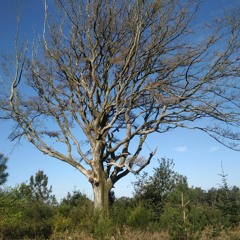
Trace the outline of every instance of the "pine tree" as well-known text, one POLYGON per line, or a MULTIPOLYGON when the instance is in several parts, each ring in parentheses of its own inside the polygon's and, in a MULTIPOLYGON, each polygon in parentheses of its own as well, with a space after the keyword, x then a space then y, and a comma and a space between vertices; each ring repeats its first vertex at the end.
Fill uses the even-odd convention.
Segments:
POLYGON ((1 152, 0 154, 0 186, 4 184, 7 180, 7 177, 10 175, 5 171, 7 170, 7 166, 6 164, 8 160, 7 156, 6 158, 1 152))

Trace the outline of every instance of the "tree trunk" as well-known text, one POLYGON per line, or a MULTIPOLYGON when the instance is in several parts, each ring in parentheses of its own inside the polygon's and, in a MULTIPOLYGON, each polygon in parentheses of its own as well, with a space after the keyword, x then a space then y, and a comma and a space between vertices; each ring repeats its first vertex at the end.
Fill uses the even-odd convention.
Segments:
POLYGON ((109 211, 109 193, 111 189, 111 186, 105 179, 96 184, 93 184, 94 203, 94 211, 96 212, 100 212, 106 215, 108 215, 109 211))
MULTIPOLYGON (((109 193, 112 187, 112 183, 111 179, 107 177, 105 172, 104 169, 103 164, 101 160, 102 156, 102 152, 104 151, 104 146, 103 141, 98 141, 94 142, 95 146, 93 152, 93 158, 92 162, 93 174, 94 175, 92 183, 94 198, 94 211, 96 212, 100 212, 107 215, 109 211, 109 193)), ((98 123, 96 123, 97 127, 96 128, 98 127, 98 123)))

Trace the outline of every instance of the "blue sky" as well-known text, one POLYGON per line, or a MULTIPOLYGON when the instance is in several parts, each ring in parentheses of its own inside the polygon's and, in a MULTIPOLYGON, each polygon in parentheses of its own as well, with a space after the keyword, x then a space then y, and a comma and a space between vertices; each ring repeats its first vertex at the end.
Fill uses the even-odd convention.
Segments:
MULTIPOLYGON (((178 129, 165 134, 154 134, 149 137, 144 147, 144 152, 148 155, 148 149, 154 150, 157 146, 158 148, 156 155, 152 162, 145 170, 151 173, 152 169, 157 166, 157 158, 165 157, 173 159, 175 164, 175 170, 188 178, 189 185, 208 189, 212 187, 218 187, 221 182, 221 178, 219 175, 221 172, 221 161, 223 164, 225 173, 228 174, 227 180, 230 185, 235 185, 240 186, 240 153, 231 150, 221 145, 202 132, 178 129)), ((78 189, 92 198, 91 187, 87 180, 77 170, 70 166, 55 159, 45 156, 35 149, 31 144, 24 140, 19 144, 10 142, 7 138, 11 130, 11 124, 4 122, 0 122, 0 152, 9 157, 8 170, 10 175, 8 179, 7 186, 14 186, 26 181, 39 170, 43 170, 49 176, 49 184, 53 186, 53 191, 59 200, 68 193, 66 192, 78 189)), ((26 38, 32 38, 35 25, 38 32, 43 28, 43 0, 9 0, 7 1, 0 1, 0 52, 8 53, 12 51, 18 13, 21 12, 20 34, 26 38)), ((222 7, 238 2, 238 0, 208 0, 204 3, 199 16, 199 20, 220 13, 222 7)), ((131 196, 133 189, 131 184, 135 179, 134 175, 129 174, 126 178, 117 183, 114 190, 117 197, 124 196, 131 196)), ((53 6, 53 1, 49 1, 50 6, 53 6)))

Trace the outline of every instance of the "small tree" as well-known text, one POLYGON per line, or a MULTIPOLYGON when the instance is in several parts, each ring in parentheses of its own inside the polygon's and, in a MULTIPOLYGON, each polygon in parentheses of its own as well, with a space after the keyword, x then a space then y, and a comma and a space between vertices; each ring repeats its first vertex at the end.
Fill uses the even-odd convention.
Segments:
POLYGON ((5 171, 7 170, 7 166, 6 164, 8 160, 8 158, 6 157, 4 157, 4 155, 0 153, 0 186, 4 184, 7 180, 8 175, 10 175, 5 171))
POLYGON ((187 181, 183 178, 177 185, 174 190, 169 194, 168 201, 165 205, 163 211, 162 215, 160 217, 160 224, 163 229, 167 229, 169 233, 174 240, 200 239, 202 234, 203 229, 210 226, 218 229, 221 224, 221 216, 220 212, 213 206, 208 206, 206 198, 206 192, 199 188, 189 188, 187 181))
POLYGON ((162 213, 165 203, 166 205, 169 194, 172 193, 182 180, 183 178, 186 182, 186 178, 179 174, 173 170, 174 165, 173 160, 162 158, 159 162, 159 166, 156 168, 154 168, 153 175, 149 177, 146 172, 138 176, 137 180, 134 184, 135 194, 135 198, 144 203, 146 207, 154 211, 155 215, 155 220, 159 220, 160 214, 162 213))
POLYGON ((240 196, 240 191, 238 187, 234 186, 235 187, 230 187, 227 181, 227 177, 228 175, 224 173, 223 165, 221 164, 222 169, 222 173, 218 175, 222 176, 222 184, 220 185, 220 189, 218 189, 218 200, 216 204, 217 208, 221 211, 222 215, 222 221, 226 228, 227 227, 231 227, 235 226, 239 224, 240 216, 240 202, 239 204, 240 196))
POLYGON ((49 187, 48 184, 48 179, 47 175, 45 175, 43 171, 39 170, 35 175, 30 177, 30 182, 29 184, 23 183, 20 185, 19 190, 20 194, 22 197, 26 197, 32 200, 40 202, 45 202, 49 203, 53 201, 54 203, 55 199, 54 195, 51 195, 52 191, 52 186, 49 187))
POLYGON ((110 191, 114 184, 130 172, 137 174, 150 162, 155 153, 154 149, 146 158, 140 155, 146 138, 153 132, 163 133, 176 128, 198 129, 207 133, 216 140, 233 149, 238 149, 239 135, 237 131, 239 126, 239 65, 240 61, 239 54, 239 17, 238 10, 212 21, 209 28, 205 32, 198 29, 193 20, 199 7, 201 0, 155 0, 132 0, 128 1, 110 0, 79 1, 75 0, 57 0, 55 19, 50 19, 46 2, 44 28, 40 42, 34 41, 31 52, 26 44, 19 45, 16 36, 15 59, 4 57, 2 67, 6 74, 5 86, 8 92, 1 92, 0 105, 3 119, 12 119, 16 124, 11 136, 12 140, 24 136, 41 152, 71 165, 87 177, 93 188, 95 208, 108 209, 110 191))
POLYGON ((56 202, 55 196, 51 194, 53 188, 48 186, 48 177, 43 171, 39 170, 35 175, 30 177, 29 184, 23 183, 19 186, 18 191, 18 198, 24 201, 25 206, 24 207, 24 212, 26 216, 27 228, 27 236, 31 238, 39 236, 40 237, 49 238, 52 231, 53 210, 53 206, 57 203, 56 202))

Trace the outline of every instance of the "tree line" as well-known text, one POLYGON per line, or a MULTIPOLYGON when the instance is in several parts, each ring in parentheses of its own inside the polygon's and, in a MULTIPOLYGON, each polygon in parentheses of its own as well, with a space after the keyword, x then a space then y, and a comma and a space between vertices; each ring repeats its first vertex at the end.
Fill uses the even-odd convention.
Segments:
POLYGON ((52 187, 48 185, 48 178, 43 171, 38 171, 35 176, 31 176, 27 183, 22 183, 14 188, 6 187, 2 188, 0 192, 0 235, 2 239, 64 239, 70 236, 74 236, 78 239, 102 239, 128 239, 128 236, 124 237, 126 230, 155 233, 165 233, 165 239, 200 239, 205 233, 206 239, 214 239, 220 236, 224 232, 229 235, 235 229, 239 229, 240 213, 240 190, 238 186, 229 186, 227 182, 227 176, 224 172, 220 175, 222 182, 218 188, 212 188, 208 190, 204 190, 199 187, 190 187, 186 177, 174 171, 174 165, 173 160, 162 158, 152 174, 142 173, 133 184, 134 188, 134 192, 133 197, 129 198, 126 197, 116 198, 113 191, 109 196, 109 203, 110 207, 109 218, 104 215, 98 214, 94 210, 93 202, 84 194, 77 190, 67 194, 63 199, 58 202, 52 192, 52 187))

